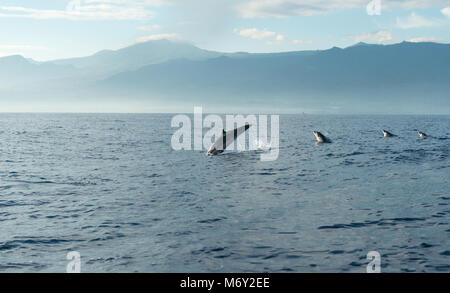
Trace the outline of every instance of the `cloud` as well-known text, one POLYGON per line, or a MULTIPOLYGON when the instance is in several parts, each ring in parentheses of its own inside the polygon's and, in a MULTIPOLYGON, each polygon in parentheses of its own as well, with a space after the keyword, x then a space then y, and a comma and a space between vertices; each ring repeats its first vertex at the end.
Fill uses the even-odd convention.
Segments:
MULTIPOLYGON (((279 18, 295 16, 308 16, 348 9, 361 8, 365 9, 370 0, 330 0, 326 1, 322 0, 252 0, 239 4, 236 8, 239 14, 243 18, 279 18)), ((427 7, 440 6, 447 4, 447 0, 430 0, 426 1, 412 0, 394 0, 388 1, 382 0, 382 10, 398 7, 405 9, 423 8, 427 7)))
POLYGON ((170 5, 174 1, 164 0, 84 0, 85 3, 97 3, 118 4, 139 5, 152 6, 156 7, 159 6, 163 6, 170 5))
POLYGON ((81 20, 138 20, 151 18, 155 13, 148 8, 163 5, 169 5, 170 3, 163 0, 71 0, 65 9, 39 9, 17 6, 0 6, 0 18, 19 18, 42 19, 58 19, 81 20))
POLYGON ((392 40, 392 36, 390 31, 386 30, 381 30, 376 32, 363 34, 355 37, 355 42, 360 42, 377 43, 381 43, 392 40))
POLYGON ((391 0, 387 1, 385 0, 381 0, 382 4, 386 8, 393 8, 397 7, 405 9, 421 9, 433 7, 441 7, 446 4, 448 4, 448 0, 429 0, 425 1, 421 0, 391 0))
POLYGON ((266 40, 264 44, 270 45, 283 43, 281 42, 285 41, 289 39, 284 35, 265 29, 262 30, 254 28, 249 28, 247 29, 234 29, 234 32, 239 35, 243 37, 246 37, 251 39, 260 40, 266 40))
POLYGON ((10 50, 14 51, 19 50, 28 50, 32 51, 41 50, 47 50, 47 48, 45 47, 40 46, 24 45, 0 45, 0 50, 10 50))
POLYGON ((449 17, 450 19, 450 6, 448 7, 444 7, 446 8, 441 9, 441 13, 447 17, 449 17))
POLYGON ((439 39, 437 39, 433 37, 416 37, 418 38, 413 38, 408 40, 408 42, 412 42, 416 43, 421 42, 429 42, 440 43, 444 43, 444 41, 439 39))
MULTIPOLYGON (((311 3, 304 4, 305 1, 299 1, 275 0, 255 0, 253 1, 249 1, 239 5, 237 7, 238 12, 242 18, 279 18, 299 15, 306 16, 320 13, 326 11, 326 7, 322 5, 314 5, 311 3)), ((313 2, 311 1, 306 1, 307 2, 313 2)))
POLYGON ((136 40, 137 43, 140 43, 150 41, 160 40, 164 39, 171 40, 180 40, 179 36, 176 34, 155 34, 153 35, 152 35, 141 37, 136 40))
POLYGON ((275 38, 273 40, 269 40, 265 42, 268 45, 278 45, 282 43, 284 41, 288 39, 283 35, 281 34, 277 34, 275 38))
POLYGON ((160 30, 162 27, 162 26, 158 24, 154 24, 152 25, 145 25, 138 27, 139 30, 144 31, 160 30))
POLYGON ((286 38, 284 35, 278 34, 276 37, 276 41, 284 41, 286 38))
POLYGON ((236 29, 233 31, 241 36, 250 38, 260 40, 275 36, 276 34, 275 32, 269 31, 266 29, 261 30, 254 28, 250 28, 248 29, 244 29, 240 30, 236 29))
POLYGON ((312 43, 312 41, 305 41, 296 39, 291 41, 293 42, 291 43, 296 44, 302 44, 311 45, 312 43))
POLYGON ((435 20, 427 19, 423 17, 412 12, 407 18, 401 18, 397 17, 396 22, 396 26, 399 28, 403 29, 407 29, 423 27, 427 27, 434 26, 439 24, 439 22, 435 20))

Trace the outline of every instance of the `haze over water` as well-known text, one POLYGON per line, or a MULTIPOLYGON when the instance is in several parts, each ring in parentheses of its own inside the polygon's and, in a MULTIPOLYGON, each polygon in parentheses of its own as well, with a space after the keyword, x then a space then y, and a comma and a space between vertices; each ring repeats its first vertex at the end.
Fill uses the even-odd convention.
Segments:
POLYGON ((450 210, 450 116, 340 116, 280 115, 280 149, 278 161, 262 162, 258 151, 229 152, 213 157, 206 157, 204 151, 173 151, 169 142, 175 130, 169 126, 172 115, 94 114, 0 114, 0 272, 66 272, 66 253, 75 250, 81 253, 81 272, 366 272, 368 251, 380 251, 382 272, 449 272, 450 228, 448 223, 450 210), (316 145, 312 130, 318 130, 332 139, 333 143, 316 145), (380 129, 385 129, 399 136, 384 139, 380 129), (433 136, 424 139, 418 137, 416 129, 433 136))

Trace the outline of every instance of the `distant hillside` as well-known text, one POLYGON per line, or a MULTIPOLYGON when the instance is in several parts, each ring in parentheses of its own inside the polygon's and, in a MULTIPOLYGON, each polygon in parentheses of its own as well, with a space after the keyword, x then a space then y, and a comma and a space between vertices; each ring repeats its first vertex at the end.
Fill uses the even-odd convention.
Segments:
POLYGON ((78 58, 67 59, 52 61, 52 63, 59 65, 71 65, 78 69, 81 69, 89 73, 108 74, 117 73, 123 71, 134 70, 148 65, 160 63, 175 59, 183 58, 193 60, 202 60, 217 57, 221 55, 221 53, 204 50, 198 48, 190 44, 183 42, 177 42, 166 40, 159 40, 140 43, 124 48, 115 51, 111 50, 105 50, 97 53, 91 56, 78 58))
POLYGON ((130 105, 150 111, 157 106, 168 111, 191 110, 194 105, 202 105, 213 111, 232 111, 245 109, 249 112, 264 111, 326 113, 450 113, 450 44, 404 42, 391 45, 378 45, 359 43, 343 49, 335 47, 325 50, 256 54, 242 52, 230 54, 203 50, 186 43, 161 40, 138 44, 115 51, 103 51, 88 57, 61 60, 40 63, 20 56, 0 57, 0 105, 10 100, 21 101, 46 109, 46 105, 74 105, 78 108, 85 104, 94 105, 101 111, 113 103, 120 110, 130 105))
POLYGON ((61 66, 49 63, 39 63, 18 55, 17 55, 0 58, 0 88, 12 88, 22 86, 33 86, 38 85, 43 81, 64 79, 65 78, 74 75, 76 71, 72 66, 68 65, 61 66))
POLYGON ((111 77, 102 83, 102 87, 139 95, 164 95, 174 99, 178 98, 193 100, 204 103, 213 99, 216 103, 241 102, 250 101, 263 104, 289 104, 311 108, 330 108, 331 104, 336 109, 347 111, 371 110, 368 106, 384 107, 388 112, 408 109, 411 103, 425 109, 445 107, 450 110, 450 45, 431 43, 403 43, 385 46, 361 44, 342 49, 336 47, 328 50, 271 54, 252 54, 238 58, 221 56, 217 58, 199 61, 185 60, 173 60, 165 63, 147 66, 135 71, 121 73, 111 77))

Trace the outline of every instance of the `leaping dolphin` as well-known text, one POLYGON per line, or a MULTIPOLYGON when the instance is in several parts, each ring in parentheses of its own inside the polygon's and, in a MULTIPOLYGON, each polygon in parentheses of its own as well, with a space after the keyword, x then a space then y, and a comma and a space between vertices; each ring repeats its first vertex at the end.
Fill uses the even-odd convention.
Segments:
POLYGON ((209 149, 206 154, 208 156, 213 156, 221 153, 231 144, 236 140, 239 135, 243 133, 250 128, 251 125, 247 124, 243 126, 237 128, 233 130, 228 131, 222 130, 222 135, 213 143, 209 149))
POLYGON ((318 143, 330 143, 331 141, 331 140, 322 134, 318 131, 313 131, 314 136, 315 136, 318 143))

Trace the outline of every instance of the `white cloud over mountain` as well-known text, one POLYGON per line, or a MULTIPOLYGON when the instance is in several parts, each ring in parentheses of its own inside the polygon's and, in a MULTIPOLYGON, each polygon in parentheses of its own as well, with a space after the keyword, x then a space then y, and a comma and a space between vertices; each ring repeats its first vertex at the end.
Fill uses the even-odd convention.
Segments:
POLYGON ((440 43, 444 43, 444 41, 442 40, 437 39, 433 37, 418 37, 410 39, 407 41, 416 43, 423 42, 427 42, 440 43))
POLYGON ((429 19, 421 16, 413 12, 406 18, 403 18, 397 17, 396 22, 396 26, 399 28, 403 29, 407 29, 423 27, 429 27, 437 25, 439 25, 440 21, 433 19, 429 19))
POLYGON ((382 30, 372 33, 366 33, 355 37, 355 42, 360 42, 377 43, 381 43, 392 40, 393 39, 390 31, 386 30, 382 30))
POLYGON ((136 41, 138 43, 146 42, 151 41, 161 40, 163 39, 175 41, 173 40, 179 40, 179 36, 176 34, 152 34, 154 35, 150 35, 138 38, 136 41))
POLYGON ((235 29, 234 32, 243 37, 247 37, 253 39, 260 40, 275 36, 276 34, 275 32, 264 29, 262 30, 254 28, 249 28, 247 29, 243 29, 241 30, 235 29))

